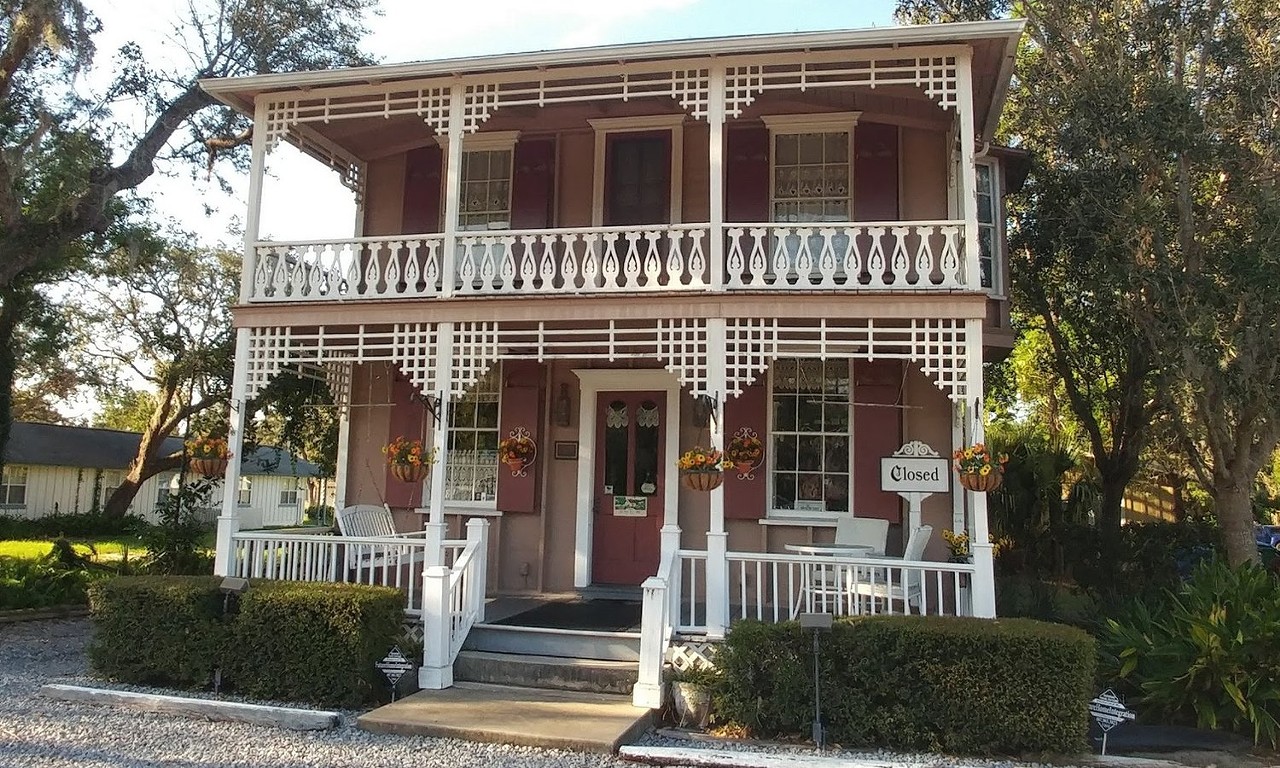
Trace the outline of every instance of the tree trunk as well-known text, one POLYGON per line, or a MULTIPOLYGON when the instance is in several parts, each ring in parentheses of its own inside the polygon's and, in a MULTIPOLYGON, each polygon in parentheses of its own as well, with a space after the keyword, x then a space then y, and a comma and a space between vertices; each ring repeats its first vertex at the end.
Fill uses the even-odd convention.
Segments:
POLYGON ((126 515, 131 504, 141 486, 141 482, 133 478, 134 473, 130 471, 108 499, 103 508, 102 512, 105 517, 112 518, 121 518, 126 515))
POLYGON ((22 317, 26 302, 13 289, 4 289, 0 294, 0 475, 5 465, 12 423, 12 396, 18 362, 15 347, 15 334, 22 317))
POLYGON ((1253 530, 1252 495, 1250 486, 1222 477, 1216 477, 1214 492, 1215 507, 1228 563, 1235 568, 1246 562, 1260 563, 1261 557, 1256 545, 1253 530))

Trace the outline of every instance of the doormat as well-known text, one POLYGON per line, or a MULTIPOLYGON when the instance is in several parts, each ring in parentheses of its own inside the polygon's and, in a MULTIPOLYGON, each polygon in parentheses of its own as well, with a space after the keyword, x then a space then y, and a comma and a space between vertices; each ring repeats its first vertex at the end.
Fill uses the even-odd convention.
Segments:
POLYGON ((545 603, 531 609, 491 623, 502 625, 577 630, 610 631, 638 631, 641 623, 641 602, 593 599, 582 601, 558 601, 545 603))

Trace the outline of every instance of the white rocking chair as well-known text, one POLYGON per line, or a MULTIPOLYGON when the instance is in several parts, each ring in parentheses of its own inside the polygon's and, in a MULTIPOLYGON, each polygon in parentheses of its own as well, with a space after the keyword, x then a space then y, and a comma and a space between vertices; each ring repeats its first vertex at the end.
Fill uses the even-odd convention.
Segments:
MULTIPOLYGON (((336 521, 341 535, 349 537, 367 537, 408 539, 426 536, 426 531, 396 532, 394 524, 394 518, 388 505, 359 504, 346 507, 336 513, 336 521)), ((347 564, 349 569, 365 570, 386 566, 396 567, 424 560, 422 551, 392 545, 355 545, 347 545, 347 564)))
MULTIPOLYGON (((919 569, 887 566, 883 568, 871 569, 870 573, 863 573, 849 585, 850 592, 856 596, 885 601, 890 611, 895 600, 903 603, 903 613, 910 614, 912 605, 920 612, 923 587, 923 574, 919 569)), ((932 526, 924 525, 912 531, 902 557, 903 561, 921 561, 932 532, 932 526)))

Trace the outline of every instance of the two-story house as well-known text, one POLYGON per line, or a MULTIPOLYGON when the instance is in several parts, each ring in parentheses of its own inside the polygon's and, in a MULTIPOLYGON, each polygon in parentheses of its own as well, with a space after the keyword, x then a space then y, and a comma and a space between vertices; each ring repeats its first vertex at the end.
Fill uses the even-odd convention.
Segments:
MULTIPOLYGON (((238 307, 234 395, 239 406, 287 366, 327 381, 342 412, 338 505, 386 505, 400 530, 422 530, 420 569, 386 556, 377 579, 350 553, 392 546, 392 538, 355 538, 341 557, 342 537, 304 543, 241 533, 231 496, 219 521, 218 572, 391 583, 409 590, 411 609, 427 623, 427 644, 459 644, 484 611, 475 594, 562 593, 605 587, 645 591, 645 636, 636 702, 652 704, 660 656, 683 635, 716 639, 737 618, 788 619, 801 610, 905 610, 994 616, 994 586, 984 496, 952 485, 915 509, 881 487, 881 459, 916 440, 941 453, 982 439, 983 360, 1009 345, 1002 203, 1009 152, 992 146, 1023 23, 990 22, 672 41, 215 80, 202 84, 211 94, 254 120, 246 248, 238 307), (350 238, 289 242, 258 240, 264 167, 282 140, 333 168, 358 201, 358 221, 350 238), (927 524, 935 532, 921 556, 895 562, 792 550, 827 540, 847 516, 888 520, 886 554, 902 554, 913 530, 927 524), (760 440, 761 457, 708 492, 681 486, 675 461, 693 445, 724 447, 736 435, 760 440), (422 482, 402 482, 388 468, 380 449, 400 435, 434 446, 437 460, 422 482), (974 542, 972 563, 948 563, 940 529, 966 530, 974 542), (819 572, 835 562, 848 569, 831 605, 814 603, 819 572), (488 520, 484 557, 464 557, 460 523, 488 520), (537 447, 514 465, 499 463, 498 443, 514 436, 537 447)), ((423 684, 448 685, 447 663, 428 658, 423 684)))

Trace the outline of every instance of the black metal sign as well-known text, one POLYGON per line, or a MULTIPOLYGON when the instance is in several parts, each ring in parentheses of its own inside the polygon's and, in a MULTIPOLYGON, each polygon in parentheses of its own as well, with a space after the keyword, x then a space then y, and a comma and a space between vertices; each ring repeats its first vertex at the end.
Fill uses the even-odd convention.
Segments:
POLYGON ((413 662, 406 658, 398 646, 394 646, 385 657, 375 664, 386 678, 392 690, 392 696, 394 701, 396 687, 403 676, 414 668, 413 662))
POLYGON ((1110 688, 1089 702, 1089 712, 1103 732, 1102 755, 1106 754, 1107 733, 1116 726, 1124 722, 1135 720, 1135 714, 1125 707, 1124 703, 1110 688))

